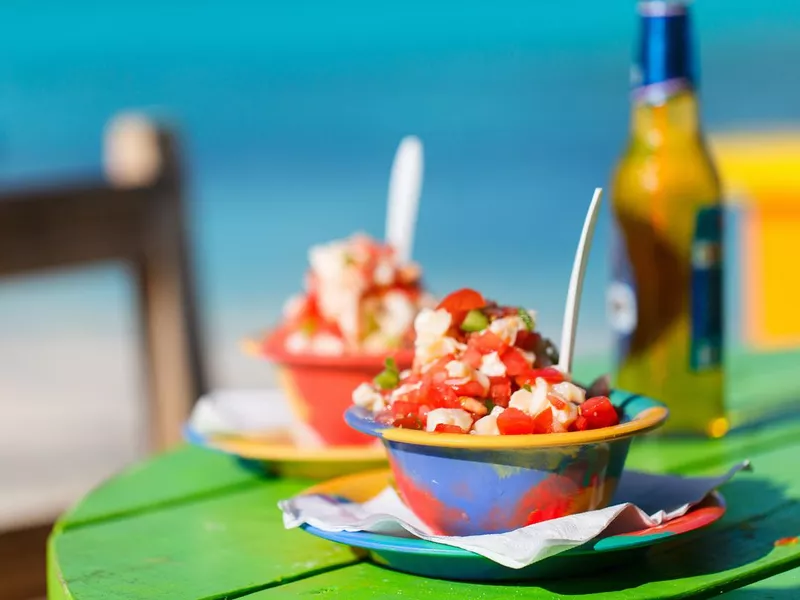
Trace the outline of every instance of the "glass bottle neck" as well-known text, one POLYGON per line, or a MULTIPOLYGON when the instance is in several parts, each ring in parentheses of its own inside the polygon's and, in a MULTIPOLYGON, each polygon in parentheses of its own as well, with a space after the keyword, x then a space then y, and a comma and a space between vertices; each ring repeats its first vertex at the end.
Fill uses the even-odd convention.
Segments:
POLYGON ((631 129, 634 138, 651 146, 694 139, 699 135, 698 103, 696 93, 696 80, 691 40, 690 19, 688 8, 683 1, 669 2, 662 0, 653 0, 639 3, 640 33, 632 74, 633 100, 631 129))
POLYGON ((695 141, 701 134, 698 100, 693 90, 687 89, 678 92, 662 101, 655 102, 648 100, 634 100, 631 113, 631 136, 639 142, 651 147, 695 141))

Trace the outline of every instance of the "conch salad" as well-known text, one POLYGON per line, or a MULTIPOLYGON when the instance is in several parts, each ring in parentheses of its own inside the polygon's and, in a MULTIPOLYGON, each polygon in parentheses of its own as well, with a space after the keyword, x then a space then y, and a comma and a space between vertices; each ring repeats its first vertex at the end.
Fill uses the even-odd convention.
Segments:
POLYGON ((400 264, 392 248, 362 234, 357 234, 346 239, 312 247, 309 252, 310 268, 306 276, 306 293, 292 297, 286 302, 283 313, 285 336, 284 346, 288 352, 338 355, 347 352, 380 353, 413 346, 413 320, 423 306, 430 306, 435 303, 422 290, 420 268, 414 263, 400 264))
POLYGON ((566 432, 596 429, 619 424, 617 411, 606 396, 587 397, 586 391, 570 381, 570 377, 553 366, 558 359, 554 345, 536 331, 535 313, 518 307, 502 306, 486 301, 479 292, 463 288, 447 296, 436 309, 424 308, 415 319, 415 350, 413 368, 400 373, 391 359, 387 360, 386 367, 372 382, 362 384, 353 391, 352 402, 373 412, 377 421, 398 427, 433 432, 484 435, 510 435, 566 432))

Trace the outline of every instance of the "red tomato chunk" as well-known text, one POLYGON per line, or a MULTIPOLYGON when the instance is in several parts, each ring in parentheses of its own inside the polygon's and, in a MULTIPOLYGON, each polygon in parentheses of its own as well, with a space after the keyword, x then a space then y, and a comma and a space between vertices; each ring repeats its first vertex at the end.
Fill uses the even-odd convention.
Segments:
POLYGON ((506 435, 520 435, 531 434, 535 432, 535 426, 534 419, 519 409, 513 408, 508 408, 497 417, 497 426, 501 434, 506 435))
POLYGON ((582 422, 583 427, 578 423, 576 428, 583 429, 596 429, 613 426, 619 424, 619 417, 615 408, 608 397, 602 396, 598 396, 586 400, 580 407, 580 416, 576 423, 582 422))
POLYGON ((464 434, 466 433, 460 426, 441 423, 437 424, 434 431, 438 433, 447 433, 464 434))
POLYGON ((465 313, 470 310, 477 309, 484 307, 487 303, 484 297, 477 291, 470 289, 464 288, 451 293, 440 302, 437 308, 446 310, 454 315, 457 313, 465 313))

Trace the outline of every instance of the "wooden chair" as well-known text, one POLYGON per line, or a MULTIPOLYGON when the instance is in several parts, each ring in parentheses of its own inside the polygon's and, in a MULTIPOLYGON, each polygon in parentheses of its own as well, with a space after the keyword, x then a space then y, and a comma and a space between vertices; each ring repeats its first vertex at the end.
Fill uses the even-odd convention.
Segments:
MULTIPOLYGON (((0 277, 68 267, 78 267, 101 261, 120 261, 128 266, 136 284, 148 386, 149 444, 153 450, 167 447, 180 440, 180 428, 194 401, 206 390, 193 277, 190 263, 179 155, 175 135, 137 116, 124 116, 112 122, 105 143, 106 181, 96 181, 0 194, 0 277)), ((45 542, 52 523, 42 523, 0 533, 0 598, 23 599, 45 595, 45 542)))
POLYGON ((136 283, 149 394, 148 403, 150 448, 162 449, 179 441, 181 425, 195 400, 206 390, 193 276, 189 257, 188 240, 177 137, 139 116, 127 115, 114 120, 107 131, 105 149, 107 180, 21 191, 0 195, 0 277, 66 267, 75 267, 101 261, 120 261, 128 265, 136 283))

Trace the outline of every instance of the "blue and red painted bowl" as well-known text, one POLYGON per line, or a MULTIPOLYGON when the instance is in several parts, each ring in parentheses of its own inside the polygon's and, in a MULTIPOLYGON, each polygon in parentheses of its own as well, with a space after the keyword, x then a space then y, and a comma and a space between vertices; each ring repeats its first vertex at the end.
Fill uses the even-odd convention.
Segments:
POLYGON ((375 422, 371 413, 355 405, 345 412, 345 422, 358 431, 381 439, 387 451, 395 487, 404 502, 435 534, 463 536, 507 532, 541 521, 605 507, 609 504, 621 475, 632 439, 662 425, 669 415, 665 405, 649 398, 615 389, 609 397, 621 416, 619 425, 590 431, 530 435, 486 436, 433 433, 398 428, 375 422))

